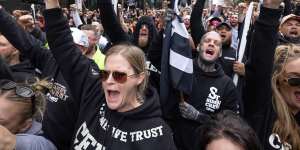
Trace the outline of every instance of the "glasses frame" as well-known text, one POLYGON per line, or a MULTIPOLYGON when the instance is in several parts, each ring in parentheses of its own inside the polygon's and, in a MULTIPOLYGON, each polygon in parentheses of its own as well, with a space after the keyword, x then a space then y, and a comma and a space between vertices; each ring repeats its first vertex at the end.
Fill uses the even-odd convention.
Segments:
MULTIPOLYGON (((0 90, 7 91, 15 89, 16 96, 10 96, 10 98, 17 98, 19 97, 28 99, 29 98, 30 98, 32 106, 32 115, 34 115, 35 109, 35 94, 33 90, 28 86, 24 85, 20 85, 13 81, 9 80, 4 80, 0 81, 0 90)), ((22 99, 17 99, 18 101, 22 99)))
POLYGON ((300 77, 289 77, 291 78, 287 78, 285 79, 289 86, 293 87, 297 87, 300 86, 300 77))
POLYGON ((100 78, 102 82, 107 81, 111 74, 113 78, 116 82, 117 82, 121 84, 125 83, 127 80, 127 78, 129 78, 140 74, 135 74, 127 75, 127 73, 126 72, 116 71, 100 70, 100 78))

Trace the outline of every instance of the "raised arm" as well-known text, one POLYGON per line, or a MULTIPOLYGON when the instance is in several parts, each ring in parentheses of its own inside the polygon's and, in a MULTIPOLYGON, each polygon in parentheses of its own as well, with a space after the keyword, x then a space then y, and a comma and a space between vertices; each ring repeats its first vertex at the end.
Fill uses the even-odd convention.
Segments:
POLYGON ((281 0, 275 0, 272 2, 267 3, 266 0, 263 5, 259 16, 255 23, 250 46, 250 55, 248 61, 246 65, 246 75, 245 106, 245 111, 246 117, 250 117, 253 118, 253 116, 262 114, 268 106, 271 95, 271 78, 273 63, 273 59, 275 51, 277 44, 277 35, 279 23, 279 19, 281 15, 281 10, 278 9, 280 3, 276 2, 281 0))
POLYGON ((86 56, 82 55, 81 51, 79 49, 75 44, 72 37, 70 27, 69 29, 67 18, 65 18, 61 9, 59 6, 58 0, 45 0, 46 5, 46 9, 44 13, 46 25, 46 33, 50 48, 55 59, 59 66, 64 78, 69 86, 71 90, 71 94, 72 94, 74 98, 83 100, 87 97, 82 98, 85 94, 86 96, 86 92, 90 92, 91 86, 97 86, 92 89, 101 89, 100 80, 94 76, 92 72, 94 71, 91 66, 91 63, 86 56))
POLYGON ((205 2, 205 0, 197 0, 197 1, 193 9, 191 16, 191 35, 193 39, 195 45, 197 48, 197 46, 200 42, 201 37, 205 34, 205 30, 203 26, 203 24, 202 15, 205 2))
POLYGON ((115 13, 113 8, 111 0, 101 0, 100 2, 99 0, 100 16, 101 22, 103 26, 105 32, 109 37, 112 43, 114 44, 122 42, 126 42, 130 41, 130 39, 127 33, 123 30, 118 18, 115 13))
POLYGON ((45 67, 46 63, 45 63, 47 59, 48 59, 53 56, 52 55, 46 48, 43 48, 41 41, 40 41, 34 37, 29 33, 23 29, 18 24, 3 8, 0 8, 0 31, 14 47, 20 51, 22 55, 23 55, 27 58, 30 59, 31 63, 37 68, 41 70, 45 67))

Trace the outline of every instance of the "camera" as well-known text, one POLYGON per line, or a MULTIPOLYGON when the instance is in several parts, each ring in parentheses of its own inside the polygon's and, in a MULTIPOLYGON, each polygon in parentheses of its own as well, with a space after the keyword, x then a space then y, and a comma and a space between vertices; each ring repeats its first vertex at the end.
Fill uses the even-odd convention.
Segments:
POLYGON ((31 4, 35 4, 44 5, 44 3, 45 5, 44 0, 22 0, 22 2, 31 4))

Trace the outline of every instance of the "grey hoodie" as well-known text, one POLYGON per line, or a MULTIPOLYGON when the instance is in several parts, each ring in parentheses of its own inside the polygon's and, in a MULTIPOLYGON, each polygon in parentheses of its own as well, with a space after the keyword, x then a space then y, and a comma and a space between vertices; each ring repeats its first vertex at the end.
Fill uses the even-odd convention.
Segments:
POLYGON ((52 142, 44 137, 39 135, 42 133, 42 124, 34 120, 31 127, 26 133, 16 134, 16 150, 56 150, 56 148, 52 142))

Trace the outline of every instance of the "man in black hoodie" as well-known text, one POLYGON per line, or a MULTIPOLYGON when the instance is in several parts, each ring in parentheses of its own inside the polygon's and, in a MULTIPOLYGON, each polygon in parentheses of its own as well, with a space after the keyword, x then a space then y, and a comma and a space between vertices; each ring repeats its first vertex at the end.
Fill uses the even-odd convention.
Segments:
POLYGON ((237 91, 231 79, 227 76, 224 73, 221 66, 217 62, 217 60, 221 54, 220 51, 222 43, 220 35, 216 32, 212 31, 203 35, 200 41, 198 48, 199 52, 199 56, 194 62, 194 69, 193 90, 190 98, 187 99, 186 102, 180 102, 180 109, 182 117, 178 117, 174 133, 175 131, 175 139, 179 148, 186 150, 192 150, 196 140, 195 135, 196 128, 200 126, 210 115, 213 115, 223 110, 231 110, 237 113, 237 104, 239 100, 237 91))
POLYGON ((227 75, 232 78, 233 78, 234 73, 233 68, 233 63, 235 62, 236 58, 236 51, 235 49, 231 47, 232 39, 232 28, 228 23, 224 22, 222 23, 221 23, 216 27, 216 31, 220 34, 222 41, 222 45, 221 56, 218 60, 218 61, 221 65, 226 75, 227 75))

